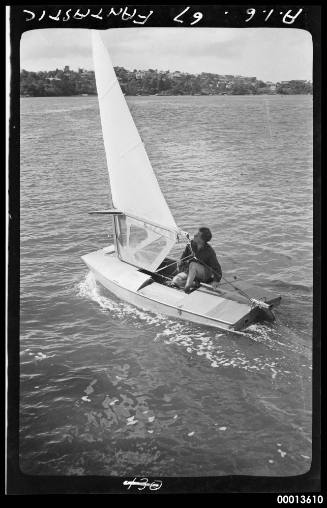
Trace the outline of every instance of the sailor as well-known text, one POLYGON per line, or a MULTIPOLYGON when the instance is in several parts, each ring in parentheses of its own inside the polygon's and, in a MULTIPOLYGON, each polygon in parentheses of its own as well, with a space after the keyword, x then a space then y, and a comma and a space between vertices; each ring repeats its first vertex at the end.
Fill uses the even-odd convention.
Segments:
POLYGON ((217 289, 222 276, 222 271, 215 252, 213 248, 208 243, 212 237, 210 229, 206 227, 200 227, 193 239, 186 247, 177 266, 178 273, 173 279, 173 283, 179 287, 184 289, 185 293, 190 293, 193 288, 199 287, 199 282, 212 283, 212 288, 217 289))

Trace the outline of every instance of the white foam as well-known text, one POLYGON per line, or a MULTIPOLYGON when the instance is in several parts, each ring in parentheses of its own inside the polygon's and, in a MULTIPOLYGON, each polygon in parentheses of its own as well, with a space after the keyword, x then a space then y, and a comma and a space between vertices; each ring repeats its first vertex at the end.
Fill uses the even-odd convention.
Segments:
POLYGON ((117 401, 118 403, 119 399, 114 399, 113 401, 108 404, 111 406, 113 406, 117 401))
MULTIPOLYGON (((89 272, 85 278, 78 286, 79 295, 97 303, 104 312, 110 311, 117 319, 130 317, 161 329, 154 335, 154 342, 161 340, 165 344, 169 345, 173 344, 185 348, 188 353, 194 353, 203 360, 208 361, 212 368, 236 368, 251 372, 269 371, 273 380, 283 372, 276 366, 276 354, 273 362, 269 363, 270 357, 264 358, 260 357, 250 358, 248 347, 242 350, 231 347, 229 341, 226 345, 226 334, 213 331, 203 331, 195 325, 190 325, 186 322, 173 321, 166 316, 151 313, 137 308, 125 302, 116 301, 107 296, 102 295, 93 274, 89 272)), ((262 343, 276 353, 276 339, 277 332, 270 326, 263 324, 254 324, 249 327, 250 337, 256 342, 262 343)))
POLYGON ((131 420, 133 421, 129 421, 128 420, 127 425, 134 425, 139 421, 137 420, 131 420))
POLYGON ((90 299, 99 305, 102 310, 106 312, 109 311, 116 317, 120 319, 127 316, 145 321, 149 324, 158 326, 167 319, 163 315, 157 314, 153 315, 146 311, 144 311, 125 302, 117 302, 113 300, 108 296, 101 295, 100 289, 92 272, 89 272, 83 281, 78 284, 78 295, 84 298, 90 299))
POLYGON ((200 333, 191 329, 187 325, 178 323, 172 323, 170 327, 168 323, 166 323, 169 327, 157 334, 156 339, 164 338, 164 344, 175 344, 186 349, 187 352, 194 353, 202 359, 209 361, 211 367, 216 368, 238 368, 250 372, 268 371, 273 380, 283 372, 278 367, 276 360, 269 363, 270 357, 258 357, 252 358, 248 357, 249 349, 245 347, 243 351, 239 349, 234 349, 226 345, 226 341, 222 342, 226 336, 223 334, 213 336, 207 336, 202 332, 200 333))
MULTIPOLYGON (((45 359, 51 358, 55 356, 54 354, 52 355, 47 354, 49 355, 47 355, 41 352, 37 353, 34 357, 35 360, 40 361, 41 361, 45 359)), ((31 353, 28 354, 31 356, 33 356, 33 354, 31 353)))

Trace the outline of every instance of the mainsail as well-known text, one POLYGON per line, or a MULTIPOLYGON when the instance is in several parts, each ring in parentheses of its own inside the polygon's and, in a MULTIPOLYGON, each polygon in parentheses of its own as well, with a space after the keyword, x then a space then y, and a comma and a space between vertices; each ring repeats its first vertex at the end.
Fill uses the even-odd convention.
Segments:
POLYGON ((137 266, 151 270, 155 270, 161 263, 176 241, 179 230, 162 193, 143 144, 132 117, 122 92, 107 50, 104 45, 98 32, 92 29, 92 38, 93 56, 102 130, 107 161, 113 206, 125 214, 115 217, 118 253, 121 259, 137 266))

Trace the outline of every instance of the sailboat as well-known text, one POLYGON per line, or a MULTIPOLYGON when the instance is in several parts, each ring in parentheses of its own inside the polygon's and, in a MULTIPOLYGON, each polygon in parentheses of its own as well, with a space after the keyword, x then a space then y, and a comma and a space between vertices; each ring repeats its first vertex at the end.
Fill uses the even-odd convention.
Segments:
POLYGON ((199 288, 187 294, 181 288, 173 287, 170 283, 176 267, 176 260, 168 256, 175 244, 189 242, 189 234, 178 227, 162 193, 149 159, 122 92, 107 50, 98 31, 92 31, 92 45, 96 82, 102 129, 112 197, 112 208, 88 213, 111 216, 114 243, 106 247, 81 257, 100 283, 118 298, 145 310, 236 333, 259 321, 274 319, 273 308, 279 304, 281 297, 259 288, 254 288, 239 282, 235 284, 224 279, 218 289, 214 290, 210 284, 201 284, 199 288))

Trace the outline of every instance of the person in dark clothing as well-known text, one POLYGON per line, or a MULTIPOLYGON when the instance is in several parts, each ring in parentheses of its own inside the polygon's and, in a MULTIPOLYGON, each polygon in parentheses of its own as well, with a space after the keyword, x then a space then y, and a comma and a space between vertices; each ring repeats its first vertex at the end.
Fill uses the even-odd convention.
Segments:
POLYGON ((210 229, 202 226, 195 235, 191 243, 187 245, 178 264, 178 273, 173 279, 173 283, 180 287, 184 287, 184 292, 189 293, 192 288, 197 286, 199 282, 212 283, 213 288, 216 290, 222 276, 222 271, 215 252, 214 250, 207 242, 211 240, 212 236, 210 229))

